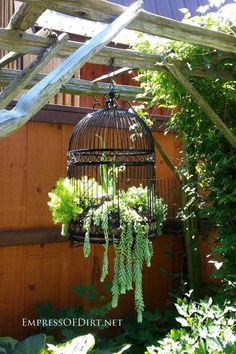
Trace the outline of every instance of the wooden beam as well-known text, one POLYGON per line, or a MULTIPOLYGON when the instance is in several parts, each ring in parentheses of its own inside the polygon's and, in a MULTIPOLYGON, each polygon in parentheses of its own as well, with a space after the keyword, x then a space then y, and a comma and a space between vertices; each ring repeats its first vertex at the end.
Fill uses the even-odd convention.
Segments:
POLYGON ((0 68, 5 66, 22 56, 22 54, 20 53, 12 52, 12 51, 8 53, 1 58, 0 59, 0 68))
POLYGON ((60 88, 65 84, 80 67, 86 63, 86 61, 112 40, 112 39, 136 17, 140 11, 142 2, 138 1, 129 8, 111 24, 77 50, 47 76, 23 96, 19 100, 15 108, 11 111, 5 110, 0 110, 0 137, 5 137, 16 131, 34 116, 45 104, 52 97, 59 92, 60 88))
MULTIPOLYGON (((71 79, 61 87, 60 92, 70 94, 76 95, 97 96, 102 96, 109 91, 109 83, 95 83, 91 81, 79 79, 71 79)), ((145 91, 143 89, 137 86, 121 85, 116 85, 116 90, 119 92, 121 99, 134 100, 136 99, 136 96, 141 94, 145 91)), ((10 82, 14 80, 20 75, 21 71, 12 69, 0 69, 0 86, 7 86, 10 82)), ((25 89, 30 89, 40 81, 47 76, 44 74, 37 74, 25 87, 25 89)), ((145 96, 144 99, 140 98, 139 101, 151 101, 152 97, 150 96, 145 96)))
POLYGON ((235 149, 236 147, 236 137, 233 133, 224 123, 221 119, 214 111, 211 107, 193 86, 184 76, 179 70, 176 66, 170 64, 166 64, 166 66, 170 72, 182 85, 186 90, 195 100, 202 109, 207 115, 222 134, 235 149))
POLYGON ((7 27, 9 29, 13 29, 22 31, 26 31, 29 28, 33 26, 38 18, 46 9, 43 5, 40 4, 35 2, 36 3, 28 4, 22 3, 18 9, 13 15, 11 18, 7 27))
MULTIPOLYGON (((89 63, 110 65, 111 58, 114 58, 114 66, 121 67, 140 67, 153 68, 156 62, 161 62, 161 57, 156 55, 150 54, 146 54, 139 52, 131 50, 126 50, 117 48, 105 47, 95 56, 89 59, 89 63)), ((42 49, 46 48, 53 42, 53 38, 45 38, 41 37, 28 33, 24 33, 17 31, 0 28, 0 48, 7 51, 10 51, 14 50, 15 52, 32 54, 34 55, 38 55, 42 49)), ((66 58, 76 50, 81 47, 84 43, 81 42, 69 41, 67 46, 60 52, 59 57, 66 58)))
POLYGON ((13 246, 17 245, 38 244, 51 243, 64 242, 68 242, 68 240, 60 235, 60 229, 58 228, 42 228, 40 229, 23 230, 15 231, 0 231, 0 246, 13 246))
MULTIPOLYGON (((141 68, 162 71, 166 71, 166 68, 162 65, 163 58, 155 54, 150 54, 139 52, 132 50, 108 47, 104 47, 101 51, 89 59, 88 62, 95 64, 103 64, 110 66, 110 61, 112 57, 114 60, 113 66, 118 67, 128 67, 132 69, 141 68)), ((45 38, 31 34, 17 31, 0 28, 0 48, 7 51, 13 51, 21 53, 26 53, 36 55, 40 53, 42 49, 46 48, 53 42, 53 38, 45 38)), ((235 78, 234 72, 230 70, 220 70, 213 66, 210 70, 205 67, 200 67, 193 70, 190 70, 187 64, 182 62, 175 62, 184 74, 190 76, 208 77, 217 78, 217 77, 227 81, 235 78)), ((68 44, 62 49, 58 55, 60 57, 65 58, 83 45, 81 42, 68 41, 68 44)))
MULTIPOLYGON (((236 53, 236 37, 223 33, 183 23, 144 11, 141 11, 140 15, 126 28, 128 28, 154 35, 174 40, 187 42, 193 44, 210 48, 217 49, 221 51, 236 53)), ((125 7, 107 1, 87 0, 67 0, 66 2, 63 0, 22 0, 29 4, 39 4, 53 10, 74 16, 96 21, 109 23, 120 14, 125 11, 125 7)))
MULTIPOLYGON (((0 247, 14 246, 18 245, 41 244, 53 243, 70 242, 67 238, 61 236, 61 228, 55 227, 49 228, 43 228, 26 230, 10 231, 0 231, 0 247)), ((182 222, 174 218, 167 218, 163 226, 163 238, 166 235, 176 235, 176 237, 182 237, 182 222)), ((209 224, 205 219, 199 220, 200 232, 203 233, 216 228, 209 224)))
POLYGON ((43 69, 55 55, 65 44, 68 40, 69 36, 66 34, 61 34, 55 42, 40 55, 35 59, 33 61, 25 70, 21 71, 19 75, 12 81, 9 84, 0 94, 0 109, 6 108, 10 102, 14 99, 14 97, 20 93, 24 88, 34 77, 38 73, 43 69))
MULTIPOLYGON (((12 52, 12 51, 8 53, 4 56, 5 57, 0 58, 0 68, 5 66, 13 61, 17 59, 23 55, 22 53, 12 52)), ((35 35, 43 37, 48 37, 55 38, 57 37, 56 33, 51 30, 44 28, 40 30, 35 34, 35 35)))

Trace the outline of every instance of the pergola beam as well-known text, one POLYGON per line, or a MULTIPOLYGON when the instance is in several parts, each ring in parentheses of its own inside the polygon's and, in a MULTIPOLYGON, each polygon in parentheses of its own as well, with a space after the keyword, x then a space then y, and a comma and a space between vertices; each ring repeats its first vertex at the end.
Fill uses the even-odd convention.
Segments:
POLYGON ((6 108, 11 101, 16 97, 34 77, 38 73, 42 70, 45 65, 49 63, 49 62, 56 54, 65 44, 68 40, 69 36, 66 34, 61 34, 55 42, 40 55, 25 69, 12 81, 9 84, 0 94, 0 109, 6 108))
POLYGON ((45 7, 38 2, 35 2, 31 4, 24 4, 26 3, 21 4, 17 11, 15 12, 11 18, 7 27, 9 29, 13 29, 22 31, 26 31, 26 30, 34 25, 38 18, 46 9, 45 7))
MULTIPOLYGON (((109 83, 92 82, 88 80, 76 79, 71 79, 61 87, 60 92, 69 94, 87 96, 102 96, 109 91, 109 83)), ((120 95, 120 99, 135 100, 136 96, 141 94, 145 91, 143 89, 137 86, 124 85, 120 85, 116 84, 116 88, 120 95)), ((5 86, 18 77, 21 71, 12 69, 0 69, 0 86, 5 86)), ((37 74, 32 80, 25 85, 25 89, 30 89, 40 81, 47 76, 44 74, 37 74)), ((150 96, 146 96, 143 98, 139 98, 138 101, 151 101, 152 97, 150 96)))
MULTIPOLYGON (((0 68, 5 66, 15 60, 22 56, 24 54, 20 53, 11 51, 1 58, 0 59, 0 68)), ((39 30, 35 35, 43 37, 48 37, 55 38, 57 37, 56 33, 48 29, 42 28, 44 29, 39 30)))
POLYGON ((5 137, 13 133, 28 121, 47 103, 49 99, 59 92, 60 88, 72 77, 72 75, 84 65, 86 61, 106 45, 124 28, 137 16, 140 11, 142 2, 138 1, 129 8, 111 24, 107 26, 107 27, 76 51, 55 69, 23 96, 19 100, 15 108, 10 111, 4 109, 0 111, 0 137, 5 137))
MULTIPOLYGON (((110 62, 111 58, 114 59, 113 64, 116 67, 128 67, 133 69, 137 68, 150 69, 162 71, 166 71, 165 67, 157 65, 155 64, 162 63, 162 58, 158 55, 139 52, 127 49, 123 49, 108 47, 104 47, 101 51, 89 59, 88 62, 95 64, 103 64, 110 66, 110 62)), ((54 38, 46 37, 48 38, 28 33, 24 33, 17 31, 0 28, 0 48, 9 51, 13 51, 21 53, 26 53, 35 55, 39 55, 42 50, 52 44, 54 38)), ((221 78, 226 81, 234 79, 234 73, 229 70, 223 70, 221 71, 213 66, 211 69, 204 67, 195 68, 194 70, 190 70, 186 63, 176 62, 178 66, 185 75, 190 76, 221 78)), ((59 57, 65 58, 83 45, 81 42, 68 41, 68 43, 58 54, 59 57)))
MULTIPOLYGON (((139 15, 127 28, 162 37, 174 40, 187 42, 192 44, 206 47, 232 53, 236 53, 236 37, 223 33, 183 23, 157 15, 142 10, 139 15)), ((125 11, 126 8, 120 5, 101 0, 67 0, 66 2, 63 0, 23 0, 25 3, 41 5, 49 9, 86 19, 102 22, 109 23, 120 14, 125 11)))
POLYGON ((233 133, 225 124, 222 120, 215 112, 199 93, 188 80, 184 76, 175 65, 167 64, 166 66, 170 72, 182 85, 190 95, 194 98, 197 103, 201 108, 207 115, 222 134, 235 149, 236 147, 236 137, 233 133))

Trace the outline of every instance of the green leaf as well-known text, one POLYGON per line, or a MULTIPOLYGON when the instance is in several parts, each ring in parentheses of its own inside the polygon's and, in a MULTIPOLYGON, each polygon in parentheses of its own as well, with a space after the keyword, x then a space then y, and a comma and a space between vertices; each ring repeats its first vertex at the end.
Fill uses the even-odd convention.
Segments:
MULTIPOLYGON (((90 334, 89 333, 88 335, 77 337, 65 343, 55 346, 51 344, 47 344, 48 348, 53 351, 54 354, 61 354, 82 353, 84 354, 90 351, 93 347, 95 343, 95 341, 94 337, 90 334)), ((36 352, 33 353, 36 354, 36 352)))
POLYGON ((17 340, 10 337, 0 337, 0 354, 8 354, 12 353, 13 350, 18 343, 18 341, 17 340))
POLYGON ((12 353, 13 354, 41 354, 39 353, 43 350, 41 349, 45 349, 46 336, 43 334, 40 334, 36 335, 29 337, 23 341, 18 343, 17 344, 14 349, 12 353))

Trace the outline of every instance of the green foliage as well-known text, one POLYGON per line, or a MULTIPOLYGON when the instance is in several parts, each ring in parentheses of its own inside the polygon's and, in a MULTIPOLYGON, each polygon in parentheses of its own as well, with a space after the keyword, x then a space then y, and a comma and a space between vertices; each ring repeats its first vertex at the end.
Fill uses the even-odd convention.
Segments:
MULTIPOLYGON (((174 77, 170 73, 161 71, 141 70, 137 78, 144 89, 144 95, 152 95, 153 99, 151 105, 158 104, 174 108, 178 107, 174 112, 167 124, 167 131, 172 130, 184 137, 184 147, 186 158, 180 169, 186 183, 182 188, 187 196, 187 204, 179 214, 183 221, 191 217, 207 217, 219 228, 219 246, 216 251, 222 256, 221 268, 218 272, 218 276, 223 277, 229 289, 236 288, 236 265, 235 261, 236 243, 236 155, 233 148, 208 117, 174 77)), ((184 61, 190 70, 200 67, 214 70, 215 77, 210 78, 189 76, 188 78, 191 83, 230 129, 236 134, 236 98, 235 81, 224 82, 221 78, 221 70, 230 70, 232 75, 234 75, 235 56, 225 58, 223 54, 218 51, 181 42, 167 41, 160 43, 159 39, 155 41, 141 37, 135 48, 144 52, 159 54, 163 58, 163 62, 184 61)), ((185 16, 184 22, 191 23, 203 27, 233 34, 231 28, 231 23, 227 18, 223 18, 220 11, 214 13, 210 12, 210 5, 208 8, 198 10, 204 14, 193 18, 188 12, 184 10, 185 16), (205 10, 209 12, 204 15, 205 10)))
MULTIPOLYGON (((65 340, 70 340, 80 335, 84 335, 88 333, 88 332, 93 333, 96 327, 92 326, 90 320, 99 319, 106 319, 110 313, 112 309, 111 303, 110 302, 110 284, 105 284, 106 289, 109 290, 109 293, 103 295, 99 293, 96 287, 92 285, 86 287, 81 284, 73 289, 76 294, 81 297, 86 301, 95 301, 99 304, 89 310, 82 307, 72 308, 66 308, 58 311, 50 304, 41 304, 37 305, 37 312, 39 319, 71 319, 71 320, 80 318, 86 321, 86 325, 81 324, 81 326, 73 326, 72 321, 70 326, 67 322, 64 326, 63 324, 57 327, 58 330, 65 340)), ((48 326, 43 326, 43 330, 48 334, 56 327, 52 327, 48 326)), ((102 331, 107 327, 102 323, 97 323, 96 330, 100 330, 102 331)))
POLYGON ((20 342, 17 343, 12 353, 13 354, 42 354, 44 348, 45 350, 46 348, 46 336, 43 334, 39 334, 26 338, 24 341, 20 342))
MULTIPOLYGON (((101 227, 103 232, 105 241, 101 281, 103 282, 108 274, 108 257, 110 225, 110 220, 115 219, 119 220, 119 223, 113 231, 113 242, 115 250, 114 271, 112 287, 111 291, 113 296, 112 305, 115 309, 118 305, 119 296, 134 288, 135 296, 135 305, 138 316, 138 322, 142 322, 142 314, 144 307, 142 288, 142 270, 145 263, 150 268, 152 253, 152 245, 148 238, 149 232, 149 225, 147 217, 149 202, 148 203, 149 193, 148 188, 138 187, 131 187, 126 191, 119 191, 119 199, 117 195, 110 198, 109 191, 111 187, 114 193, 114 182, 116 185, 116 176, 119 172, 119 169, 113 166, 112 171, 108 171, 109 175, 108 191, 105 195, 104 187, 97 184, 96 180, 85 177, 80 180, 69 180, 68 178, 62 179, 57 182, 56 187, 49 195, 51 199, 49 203, 54 222, 62 222, 67 229, 70 222, 83 212, 83 226, 85 233, 83 249, 85 258, 90 255, 90 232, 92 227, 101 227), (97 192, 92 194, 95 187, 97 192)), ((155 197, 154 204, 154 213, 157 232, 160 235, 162 225, 166 215, 166 206, 161 199, 155 197)))
POLYGON ((127 315, 124 322, 122 325, 122 333, 110 339, 106 338, 101 338, 97 340, 97 345, 95 348, 95 354, 97 354, 96 349, 98 345, 99 350, 103 348, 108 348, 119 345, 123 343, 130 343, 131 345, 130 349, 128 350, 127 354, 142 354, 146 352, 146 348, 155 342, 158 338, 162 338, 168 332, 172 326, 176 324, 174 314, 175 316, 175 311, 164 311, 156 310, 152 312, 146 311, 143 312, 143 319, 142 323, 137 323, 136 317, 134 313, 127 315))
POLYGON ((158 342, 158 346, 153 346, 148 348, 148 353, 153 354, 164 354, 168 353, 179 354, 215 354, 226 353, 231 354, 235 353, 236 347, 236 304, 222 298, 217 298, 215 302, 210 298, 203 300, 199 303, 193 302, 189 302, 185 297, 183 300, 178 299, 176 306, 179 315, 176 319, 181 325, 181 329, 172 329, 166 337, 158 342))
MULTIPOLYGON (((125 294, 135 286, 135 305, 138 315, 138 322, 142 322, 142 313, 144 309, 142 290, 142 271, 144 263, 149 267, 151 263, 152 249, 152 243, 148 240, 149 226, 146 217, 142 215, 146 210, 148 205, 147 200, 148 196, 147 189, 140 187, 130 187, 127 192, 122 191, 120 199, 115 198, 114 200, 105 202, 91 213, 89 227, 87 227, 87 222, 83 224, 86 231, 86 237, 88 237, 91 225, 101 226, 103 231, 105 240, 104 251, 103 266, 101 280, 103 282, 108 273, 108 245, 109 223, 109 218, 115 215, 119 215, 119 220, 120 224, 118 236, 114 235, 115 258, 114 263, 114 273, 112 287, 112 307, 117 307, 120 294, 125 294)), ((159 199, 156 203, 158 207, 156 211, 157 226, 160 228, 165 218, 166 207, 159 199)), ((87 249, 87 240, 85 240, 86 249, 84 249, 84 254, 87 249)))
MULTIPOLYGON (((176 324, 175 317, 177 312, 173 310, 161 311, 158 309, 152 312, 144 310, 143 315, 143 322, 138 324, 135 313, 126 315, 119 332, 115 337, 109 338, 99 335, 104 330, 104 326, 97 326, 96 328, 88 326, 80 327, 73 326, 67 327, 57 327, 60 333, 66 341, 74 338, 78 336, 89 332, 95 335, 96 340, 96 344, 91 353, 98 354, 109 354, 117 352, 121 348, 126 347, 125 343, 129 343, 129 348, 126 348, 128 354, 143 354, 148 346, 154 343, 158 338, 162 338, 176 324)), ((85 311, 82 307, 78 308, 69 308, 57 311, 50 305, 38 305, 37 310, 39 318, 47 319, 54 318, 65 318, 70 319, 77 318, 92 319, 96 318, 105 319, 112 317, 112 307, 110 301, 111 284, 104 284, 108 292, 103 294, 99 293, 94 284, 86 287, 81 284, 74 289, 77 295, 82 297, 86 301, 94 301, 101 305, 85 311)), ((50 328, 44 328, 49 335, 50 333, 50 328)))
POLYGON ((0 354, 5 354, 12 353, 18 342, 17 340, 10 337, 0 337, 0 354))
POLYGON ((48 342, 46 336, 43 334, 39 334, 37 335, 31 336, 20 342, 10 337, 0 337, 0 353, 3 354, 66 354, 70 354, 74 353, 81 354, 91 353, 98 354, 122 354, 130 348, 129 344, 116 345, 111 347, 110 346, 105 349, 98 349, 92 350, 95 344, 95 340, 93 335, 89 334, 82 336, 76 337, 65 342, 56 345, 48 342))
MULTIPOLYGON (((57 181, 55 187, 49 194, 50 199, 51 199, 48 203, 50 209, 52 213, 52 218, 55 223, 62 223, 64 226, 64 236, 66 236, 69 222, 82 213, 84 209, 86 209, 91 206, 91 197, 95 194, 93 193, 96 189, 96 195, 102 195, 102 189, 97 183, 94 179, 89 179, 85 176, 80 180, 71 179, 67 178, 62 178, 57 181)), ((93 202, 96 204, 96 200, 93 202)))
POLYGON ((78 337, 77 337, 62 344, 54 345, 50 344, 46 345, 48 346, 48 354, 50 353, 55 354, 78 353, 85 354, 91 351, 95 343, 95 341, 94 337, 90 334, 87 335, 78 337))
POLYGON ((46 336, 43 334, 39 334, 37 335, 31 336, 20 342, 10 337, 0 337, 0 353, 3 354, 39 354, 48 353, 46 350, 46 336))

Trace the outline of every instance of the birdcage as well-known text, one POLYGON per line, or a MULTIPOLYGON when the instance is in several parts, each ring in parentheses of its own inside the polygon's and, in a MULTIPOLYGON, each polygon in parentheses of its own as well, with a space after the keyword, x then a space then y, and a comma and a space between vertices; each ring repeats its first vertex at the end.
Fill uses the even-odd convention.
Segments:
MULTIPOLYGON (((87 193, 90 190, 89 194, 96 206, 104 205, 104 201, 108 201, 117 205, 116 212, 109 214, 109 242, 114 242, 114 238, 119 238, 120 228, 120 214, 119 207, 122 197, 127 190, 132 187, 136 187, 135 191, 139 192, 141 187, 146 194, 146 204, 145 211, 143 216, 149 225, 149 239, 155 235, 155 186, 156 182, 155 173, 155 155, 153 139, 149 128, 144 121, 135 112, 121 108, 117 108, 114 102, 116 92, 111 88, 105 108, 94 111, 86 115, 75 127, 72 133, 69 144, 69 149, 67 157, 68 165, 68 177, 75 181, 80 180, 80 184, 84 184, 82 190, 87 193)), ((85 232, 83 227, 85 215, 88 211, 85 206, 85 212, 70 223, 68 231, 70 240, 76 245, 82 243, 85 236, 85 232)), ((90 233, 90 242, 95 243, 104 243, 104 236, 101 226, 93 226, 90 233)))

